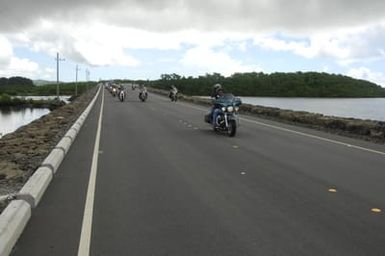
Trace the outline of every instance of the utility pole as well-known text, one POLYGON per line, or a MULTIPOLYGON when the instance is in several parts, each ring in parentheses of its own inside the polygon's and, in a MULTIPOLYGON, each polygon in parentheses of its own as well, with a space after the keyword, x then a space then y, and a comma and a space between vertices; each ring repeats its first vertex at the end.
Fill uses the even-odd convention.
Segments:
POLYGON ((90 70, 89 72, 88 67, 85 71, 86 75, 87 86, 86 87, 88 92, 88 83, 90 74, 90 70))
POLYGON ((88 83, 90 76, 90 72, 87 68, 85 71, 86 75, 86 80, 88 83))
POLYGON ((78 71, 80 71, 80 67, 79 69, 78 65, 76 65, 76 76, 75 91, 75 96, 77 96, 78 89, 77 89, 78 75, 78 71))
POLYGON ((64 57, 63 59, 61 59, 59 58, 59 54, 57 51, 57 56, 55 60, 57 61, 57 89, 56 87, 57 91, 56 89, 57 98, 59 101, 59 61, 65 61, 64 57))

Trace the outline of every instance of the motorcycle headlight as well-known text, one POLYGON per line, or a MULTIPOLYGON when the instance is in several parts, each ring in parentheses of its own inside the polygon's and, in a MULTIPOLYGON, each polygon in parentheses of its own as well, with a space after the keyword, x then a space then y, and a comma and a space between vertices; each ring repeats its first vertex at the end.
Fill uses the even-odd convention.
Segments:
POLYGON ((228 112, 233 112, 234 111, 234 107, 233 106, 229 106, 227 109, 228 112))
POLYGON ((239 107, 236 106, 235 109, 236 113, 237 112, 239 111, 239 107))
POLYGON ((226 107, 222 107, 222 111, 225 112, 226 111, 226 107))

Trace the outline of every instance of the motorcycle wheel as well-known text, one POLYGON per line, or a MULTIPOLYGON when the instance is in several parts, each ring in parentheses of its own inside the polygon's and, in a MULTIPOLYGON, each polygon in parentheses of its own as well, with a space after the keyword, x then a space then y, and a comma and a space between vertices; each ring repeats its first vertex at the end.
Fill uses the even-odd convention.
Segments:
POLYGON ((228 124, 228 128, 227 132, 229 137, 234 137, 236 133, 236 124, 235 120, 230 120, 228 124))

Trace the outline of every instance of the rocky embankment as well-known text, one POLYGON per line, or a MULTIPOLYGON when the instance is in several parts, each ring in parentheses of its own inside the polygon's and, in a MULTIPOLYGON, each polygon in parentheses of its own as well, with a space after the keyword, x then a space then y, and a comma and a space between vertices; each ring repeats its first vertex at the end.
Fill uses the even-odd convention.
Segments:
POLYGON ((40 165, 50 152, 56 145, 88 105, 97 91, 97 87, 91 89, 77 98, 72 102, 66 105, 60 107, 52 111, 48 114, 40 118, 25 126, 21 127, 14 132, 3 136, 0 140, 0 196, 17 192, 40 165))
MULTIPOLYGON (((246 114, 254 115, 259 117, 284 122, 292 124, 304 126, 352 137, 374 142, 377 143, 385 143, 385 122, 372 120, 364 120, 352 118, 347 118, 337 117, 301 111, 295 111, 269 107, 249 105, 250 104, 242 104, 240 107, 240 112, 246 114)), ((186 101, 208 106, 211 106, 211 100, 199 98, 199 97, 180 95, 180 99, 186 101)), ((151 89, 148 91, 164 95, 168 95, 168 91, 156 89, 151 89)))

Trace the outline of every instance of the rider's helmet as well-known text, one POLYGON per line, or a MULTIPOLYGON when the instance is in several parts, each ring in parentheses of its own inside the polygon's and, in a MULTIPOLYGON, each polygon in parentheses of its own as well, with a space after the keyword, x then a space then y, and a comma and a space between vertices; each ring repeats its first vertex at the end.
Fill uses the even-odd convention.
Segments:
POLYGON ((217 91, 220 89, 222 89, 222 88, 221 84, 218 83, 214 85, 213 88, 216 92, 217 91))

